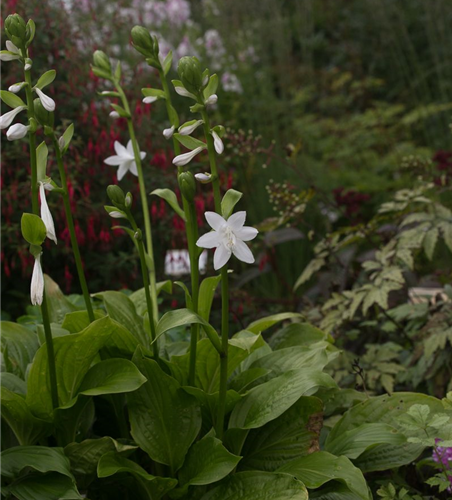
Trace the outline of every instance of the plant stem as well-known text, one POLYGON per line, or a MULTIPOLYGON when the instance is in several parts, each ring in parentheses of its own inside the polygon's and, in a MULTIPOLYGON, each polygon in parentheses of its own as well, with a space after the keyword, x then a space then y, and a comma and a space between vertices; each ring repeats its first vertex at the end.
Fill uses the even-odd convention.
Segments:
POLYGON ((147 200, 147 192, 145 186, 140 153, 131 116, 130 109, 127 98, 123 90, 118 81, 114 81, 116 88, 121 97, 122 104, 129 116, 127 120, 129 134, 132 142, 135 160, 137 168, 140 194, 142 205, 145 232, 147 253, 150 257, 151 265, 149 270, 150 288, 152 300, 152 315, 155 321, 158 321, 159 315, 157 298, 156 279, 155 264, 152 238, 151 225, 147 200))
MULTIPOLYGON (((229 292, 227 264, 221 268, 221 286, 222 308, 221 336, 222 352, 220 356, 220 380, 218 410, 216 426, 216 433, 218 438, 221 439, 223 435, 223 430, 225 411, 228 368, 228 352, 229 330, 229 292)), ((208 114, 204 108, 201 112, 202 118, 204 122, 203 127, 206 140, 212 177, 212 181, 215 209, 218 214, 222 216, 221 205, 221 196, 218 172, 217 168, 213 138, 210 132, 210 124, 208 114)))
MULTIPOLYGON (((48 359, 50 386, 52 403, 53 409, 57 408, 59 404, 54 350, 53 341, 50 325, 46 296, 44 291, 41 307, 48 359)), ((35 215, 40 215, 38 194, 37 171, 36 144, 36 132, 29 132, 29 138, 31 177, 32 199, 32 210, 35 215)), ((28 118, 35 118, 32 92, 31 75, 30 70, 24 71, 26 84, 25 89, 26 93, 28 118)), ((27 57, 24 51, 22 56, 27 57)))
POLYGON ((93 322, 95 319, 88 288, 83 268, 80 252, 76 235, 67 186, 66 174, 58 142, 53 134, 53 143, 63 191, 63 200, 67 223, 70 235, 71 243, 79 280, 88 314, 90 322, 93 322))
MULTIPOLYGON (((188 200, 182 195, 182 199, 183 207, 186 218, 186 224, 185 224, 190 264, 192 300, 192 309, 194 313, 198 314, 199 276, 199 262, 198 251, 196 244, 199 235, 195 209, 193 201, 188 200)), ((195 386, 197 344, 199 335, 199 324, 192 324, 191 329, 188 385, 195 386)), ((165 93, 166 99, 165 99, 168 117, 170 119, 172 105, 171 96, 166 78, 164 74, 163 70, 159 70, 159 74, 162 86, 165 93)), ((173 147, 175 156, 180 155, 180 144, 173 135, 173 147)), ((178 167, 178 174, 184 171, 183 167, 178 167)))

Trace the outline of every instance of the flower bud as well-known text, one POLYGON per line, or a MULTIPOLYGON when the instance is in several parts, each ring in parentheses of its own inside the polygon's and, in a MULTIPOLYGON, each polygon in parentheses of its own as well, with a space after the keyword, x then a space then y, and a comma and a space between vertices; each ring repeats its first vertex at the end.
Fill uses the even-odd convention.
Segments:
POLYGON ((35 30, 36 30, 34 21, 31 19, 29 19, 26 25, 26 30, 25 34, 26 42, 26 48, 30 45, 34 38, 35 34, 35 30))
POLYGON ((178 179, 179 186, 182 193, 184 197, 188 201, 193 201, 196 193, 196 185, 193 174, 187 171, 188 172, 183 172, 179 174, 178 179))
POLYGON ((125 203, 125 196, 123 190, 117 185, 109 185, 107 188, 107 194, 110 199, 112 202, 117 208, 124 209, 125 203))
POLYGON ((129 191, 126 195, 125 200, 125 206, 128 208, 130 208, 132 204, 133 198, 132 199, 132 195, 129 191))
POLYGON ((148 30, 141 26, 136 26, 131 30, 131 35, 134 48, 139 52, 147 57, 155 58, 155 44, 148 30))
POLYGON ((42 103, 40 98, 36 98, 34 101, 34 107, 35 115, 38 121, 43 127, 47 126, 53 129, 54 123, 54 113, 51 112, 45 109, 42 103))
POLYGON ((134 234, 134 238, 138 241, 141 241, 142 239, 142 231, 138 228, 134 234))
POLYGON ((95 66, 108 72, 109 73, 111 73, 111 63, 109 57, 103 52, 99 50, 96 50, 93 55, 93 60, 94 66, 95 66))
POLYGON ((27 41, 26 24, 24 20, 21 16, 17 14, 13 14, 8 16, 5 21, 5 30, 8 36, 15 45, 21 48, 25 48, 25 44, 27 41))
POLYGON ((200 61, 195 57, 184 56, 180 60, 178 66, 178 72, 180 79, 187 90, 195 95, 199 93, 202 88, 203 84, 203 79, 200 61))
POLYGON ((16 123, 9 128, 6 135, 7 135, 7 139, 10 141, 21 139, 25 137, 28 133, 28 132, 30 128, 29 124, 28 126, 18 123, 16 123))

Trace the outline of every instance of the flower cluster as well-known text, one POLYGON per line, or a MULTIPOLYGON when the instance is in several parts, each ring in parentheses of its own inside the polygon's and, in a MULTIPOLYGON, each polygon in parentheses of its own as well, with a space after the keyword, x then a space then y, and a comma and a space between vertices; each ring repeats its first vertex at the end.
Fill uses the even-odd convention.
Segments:
MULTIPOLYGON (((435 462, 439 464, 447 470, 451 474, 448 474, 448 478, 450 482, 451 486, 446 490, 450 493, 452 493, 452 447, 446 447, 436 446, 433 451, 432 457, 435 462)), ((436 438, 435 441, 437 445, 441 442, 441 439, 436 438)))

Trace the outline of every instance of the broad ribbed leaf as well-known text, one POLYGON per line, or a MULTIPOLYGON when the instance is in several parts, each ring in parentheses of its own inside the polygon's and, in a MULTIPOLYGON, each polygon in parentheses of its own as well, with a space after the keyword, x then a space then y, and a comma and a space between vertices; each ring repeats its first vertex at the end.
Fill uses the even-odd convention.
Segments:
POLYGON ((331 342, 333 341, 332 337, 319 329, 308 323, 293 323, 277 331, 270 339, 269 344, 273 350, 277 350, 295 346, 308 345, 324 340, 331 342))
POLYGON ((262 318, 251 323, 246 329, 247 330, 257 334, 269 328, 275 324, 282 321, 289 319, 302 318, 303 316, 298 313, 292 313, 282 313, 269 316, 262 318))
POLYGON ((22 379, 16 375, 12 373, 2 372, 0 379, 1 386, 4 387, 14 393, 25 396, 26 392, 26 382, 22 379))
POLYGON ((35 333, 29 329, 19 324, 2 320, 1 325, 1 351, 3 355, 5 366, 7 371, 13 373, 24 380, 28 364, 31 363, 39 346, 38 339, 35 333))
MULTIPOLYGON (((133 303, 138 314, 142 317, 147 311, 147 306, 144 287, 132 293, 129 297, 133 303)), ((157 296, 159 296, 160 292, 163 291, 170 294, 172 293, 172 281, 170 280, 160 282, 156 283, 156 288, 157 296)))
MULTIPOLYGON (((71 333, 78 333, 88 327, 91 322, 88 315, 88 313, 85 309, 84 311, 78 311, 67 313, 61 325, 61 327, 67 330, 71 333)), ((106 315, 103 311, 95 310, 94 313, 95 319, 100 319, 106 315)))
POLYGON ((308 500, 308 495, 307 490, 301 481, 297 480, 294 476, 286 474, 261 472, 252 471, 254 472, 244 472, 232 475, 225 479, 221 485, 210 491, 201 498, 201 500, 308 500))
POLYGON ((128 405, 132 436, 138 445, 149 454, 152 459, 160 463, 169 465, 173 472, 179 469, 189 448, 195 439, 201 427, 201 410, 196 399, 181 389, 179 383, 173 378, 165 374, 155 361, 144 359, 139 359, 138 355, 133 358, 141 371, 148 381, 136 391, 127 395, 128 405))
POLYGON ((199 303, 198 312, 201 317, 207 321, 209 321, 211 308, 215 292, 216 289, 221 279, 221 275, 206 278, 202 281, 199 290, 199 303))
POLYGON ((156 189, 149 194, 155 195, 165 200, 176 213, 178 215, 185 221, 186 217, 184 212, 180 206, 176 194, 172 190, 168 189, 156 189))
POLYGON ((61 324, 67 313, 81 309, 72 303, 65 297, 57 283, 50 278, 47 274, 44 275, 45 285, 45 291, 50 322, 61 324))
POLYGON ((279 468, 277 472, 284 472, 295 476, 305 484, 308 489, 315 489, 332 480, 341 482, 347 487, 349 491, 360 499, 365 500, 369 500, 370 498, 367 485, 361 470, 354 466, 352 462, 346 457, 337 457, 329 453, 323 451, 319 451, 297 459, 296 459, 279 468))
POLYGON ((82 500, 83 498, 78 491, 72 479, 58 473, 53 472, 46 474, 30 474, 17 480, 10 485, 2 488, 2 493, 5 495, 11 494, 19 500, 82 500))

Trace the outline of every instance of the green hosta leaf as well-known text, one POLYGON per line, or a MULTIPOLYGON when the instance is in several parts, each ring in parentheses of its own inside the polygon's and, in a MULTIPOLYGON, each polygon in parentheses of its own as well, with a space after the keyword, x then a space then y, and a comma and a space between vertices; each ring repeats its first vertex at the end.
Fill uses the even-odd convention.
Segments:
POLYGON ((172 64, 173 56, 172 51, 170 50, 164 60, 162 66, 163 71, 165 76, 167 75, 170 69, 172 64))
POLYGON ((156 97, 160 99, 166 99, 166 95, 164 91, 159 89, 151 88, 143 88, 141 90, 144 97, 156 97))
POLYGON ((206 147, 206 143, 203 142, 188 135, 182 135, 178 133, 175 133, 174 136, 183 146, 190 150, 193 150, 199 147, 207 148, 206 147))
POLYGON ((95 396, 109 394, 115 394, 132 392, 137 389, 147 381, 134 364, 126 359, 108 359, 96 364, 89 369, 84 378, 79 389, 76 397, 67 403, 62 409, 69 408, 75 404, 78 395, 95 396))
MULTIPOLYGON (((112 320, 107 317, 95 321, 80 333, 54 339, 54 348, 59 401, 59 406, 64 406, 75 397, 84 377, 98 353, 112 333, 112 320)), ((52 416, 52 408, 47 349, 45 345, 37 351, 28 379, 27 403, 34 414, 42 419, 51 420, 52 416)))
POLYGON ((321 451, 293 460, 282 467, 277 471, 294 475, 305 484, 308 489, 315 489, 332 480, 341 482, 354 494, 360 499, 365 500, 369 500, 370 498, 367 485, 363 475, 359 468, 355 467, 350 460, 345 457, 338 457, 326 452, 321 451))
POLYGON ((239 202, 243 195, 244 194, 233 189, 229 189, 225 194, 221 202, 221 209, 222 215, 226 220, 230 217, 233 212, 235 205, 239 202))
POLYGON ((56 71, 54 70, 50 70, 46 72, 38 79, 38 81, 35 86, 36 87, 42 90, 45 87, 53 82, 56 76, 56 71))
POLYGON ((278 331, 270 338, 269 343, 273 350, 277 350, 295 346, 300 346, 309 345, 321 341, 326 341, 333 342, 333 338, 319 329, 308 323, 293 323, 278 331))
POLYGON ((185 296, 185 304, 187 309, 193 309, 193 303, 192 298, 187 286, 183 282, 179 281, 175 281, 174 284, 181 288, 184 292, 185 296))
POLYGON ((406 442, 406 437, 390 425, 381 423, 367 423, 353 429, 345 432, 333 440, 328 440, 325 446, 325 450, 336 455, 345 456, 352 459, 356 459, 367 449, 377 444, 384 444, 400 445, 406 442))
POLYGON ((282 321, 290 319, 298 319, 304 317, 298 313, 288 313, 282 313, 262 318, 251 323, 246 329, 247 330, 254 333, 259 333, 266 330, 275 324, 282 321))
POLYGON ((201 283, 199 290, 199 304, 198 313, 204 320, 209 321, 211 308, 216 288, 221 280, 221 275, 210 277, 204 279, 201 283))
POLYGON ((148 380, 140 389, 127 395, 132 437, 136 442, 153 460, 170 466, 173 472, 179 469, 189 448, 195 439, 201 427, 201 415, 200 408, 195 398, 184 392, 177 381, 163 372, 156 362, 146 359, 139 359, 135 356, 137 365, 148 380))
POLYGON ((0 99, 7 105, 12 108, 16 108, 21 106, 26 107, 25 103, 20 97, 13 93, 8 91, 2 90, 0 90, 0 99))
MULTIPOLYGON (((78 333, 87 327, 88 327, 91 322, 89 318, 88 314, 86 310, 82 311, 77 311, 66 314, 64 319, 61 325, 62 328, 72 333, 78 333)), ((96 310, 94 312, 95 320, 100 319, 106 315, 102 312, 104 311, 96 310)))
POLYGON ((50 432, 50 427, 48 423, 33 416, 24 398, 21 396, 12 392, 5 387, 1 387, 1 414, 2 418, 9 426, 18 440, 19 444, 24 445, 31 445, 35 443, 42 437, 46 435, 50 432))
POLYGON ((280 473, 254 472, 243 472, 232 475, 227 478, 217 487, 210 491, 201 498, 201 500, 308 500, 308 495, 307 490, 301 481, 299 481, 291 475, 280 473))
POLYGON ((19 500, 82 500, 83 498, 77 490, 73 480, 69 477, 53 472, 44 475, 40 474, 30 474, 17 480, 9 486, 2 488, 2 494, 7 495, 11 494, 19 500))
POLYGON ((74 133, 74 125, 72 122, 67 128, 64 133, 63 132, 62 138, 64 142, 64 146, 62 150, 62 154, 65 154, 68 149, 74 133))
POLYGON ((234 409, 231 415, 229 423, 229 428, 251 429, 260 427, 277 418, 289 408, 303 395, 312 395, 320 386, 330 388, 337 386, 330 376, 315 369, 310 368, 299 370, 291 370, 273 379, 250 390, 234 409))
MULTIPOLYGON (((319 450, 319 437, 323 421, 323 402, 315 397, 301 397, 296 403, 287 410, 278 418, 258 429, 254 429, 249 432, 242 450, 243 458, 239 469, 246 470, 256 470, 274 471, 288 462, 319 450)), ((297 474, 293 474, 299 478, 303 479, 297 474)))
POLYGON ((37 182, 44 180, 46 177, 46 169, 47 165, 48 149, 45 142, 43 142, 36 148, 37 164, 37 182))
POLYGON ((43 446, 20 446, 6 450, 1 453, 1 475, 10 479, 17 477, 23 470, 29 467, 39 472, 44 473, 53 471, 72 478, 73 477, 70 471, 70 463, 68 459, 65 455, 62 448, 51 448, 43 446))
POLYGON ((215 94, 218 87, 219 80, 217 75, 213 74, 210 78, 208 83, 206 87, 203 92, 204 98, 206 99, 212 95, 215 94))
POLYGON ((61 324, 67 313, 73 312, 79 310, 79 308, 69 301, 64 295, 56 282, 51 279, 48 275, 44 275, 45 287, 45 291, 50 322, 61 324))
POLYGON ((184 212, 180 206, 176 194, 172 190, 168 189, 156 189, 149 194, 155 195, 165 200, 178 215, 186 222, 186 217, 184 212))
POLYGON ((108 452, 115 452, 129 454, 136 450, 138 446, 125 445, 121 444, 110 437, 103 437, 95 439, 88 439, 78 443, 75 442, 68 445, 64 448, 64 453, 70 459, 71 470, 75 477, 80 488, 87 488, 91 482, 95 480, 97 476, 97 469, 100 458, 108 452))
MULTIPOLYGON (((71 333, 67 330, 54 323, 50 323, 50 329, 52 337, 53 338, 65 336, 70 334, 71 333)), ((42 346, 46 341, 45 334, 44 325, 38 325, 37 328, 37 334, 39 342, 39 345, 42 346)))
POLYGON ((120 117, 125 118, 130 118, 130 114, 122 107, 116 104, 112 103, 110 103, 110 106, 118 113, 120 117))
POLYGON ((135 307, 130 298, 123 293, 114 291, 107 291, 95 294, 95 296, 102 299, 110 317, 125 327, 130 331, 143 346, 149 346, 149 338, 144 328, 143 318, 137 314, 135 307))
POLYGON ((195 323, 200 323, 209 339, 219 352, 221 349, 221 344, 216 330, 206 321, 198 315, 187 309, 180 309, 165 313, 157 324, 156 333, 157 340, 162 335, 171 329, 195 323))
POLYGON ((147 473, 143 468, 136 463, 122 456, 115 452, 109 452, 102 456, 98 465, 98 477, 103 478, 111 476, 120 473, 128 473, 138 478, 146 481, 146 488, 151 493, 150 498, 158 500, 177 485, 177 480, 172 478, 157 477, 147 473))
MULTIPOLYGON (((142 288, 130 294, 129 298, 133 303, 138 314, 142 317, 147 311, 147 307, 145 294, 145 290, 146 289, 142 288)), ((168 280, 156 283, 156 288, 157 296, 159 296, 160 292, 163 291, 170 294, 172 293, 172 286, 173 284, 171 280, 168 280)))
MULTIPOLYGON (((414 404, 427 405, 432 413, 443 413, 444 409, 440 400, 426 395, 413 393, 396 393, 391 396, 385 395, 371 398, 357 404, 347 411, 332 429, 325 443, 325 448, 330 451, 330 444, 335 442, 343 435, 365 424, 377 423, 390 425, 397 429, 407 437, 417 436, 418 431, 410 431, 403 428, 399 422, 400 417, 405 414, 414 404)), ((421 444, 416 444, 407 442, 402 444, 378 444, 370 447, 359 456, 359 468, 365 472, 386 470, 408 464, 416 459, 422 452, 425 447, 421 444)))
POLYGON ((23 379, 25 378, 27 367, 33 360, 35 354, 39 347, 38 339, 35 333, 21 325, 16 323, 5 321, 1 321, 1 350, 5 365, 7 371, 14 374, 23 379))
POLYGON ((25 396, 26 392, 26 385, 25 381, 12 373, 2 372, 0 379, 1 386, 4 387, 14 393, 25 396))
POLYGON ((224 446, 220 440, 213 437, 206 436, 191 447, 188 453, 183 466, 179 472, 179 479, 181 486, 188 485, 205 485, 214 483, 224 478, 234 469, 241 459, 241 457, 231 454, 224 446))
POLYGON ((39 246, 43 243, 46 237, 46 227, 44 223, 40 217, 36 215, 28 213, 23 213, 21 220, 21 231, 24 238, 30 245, 39 246))

